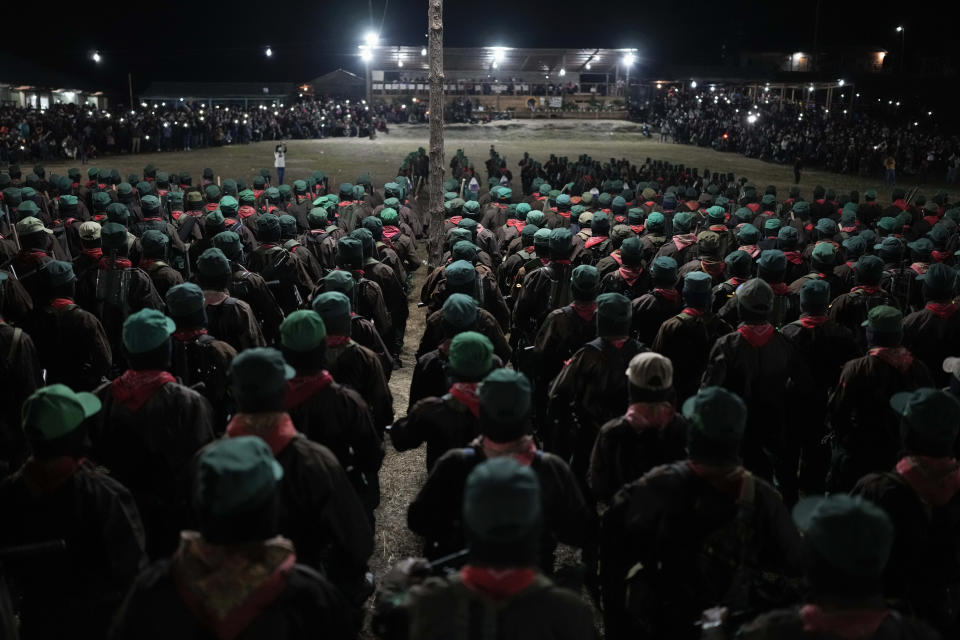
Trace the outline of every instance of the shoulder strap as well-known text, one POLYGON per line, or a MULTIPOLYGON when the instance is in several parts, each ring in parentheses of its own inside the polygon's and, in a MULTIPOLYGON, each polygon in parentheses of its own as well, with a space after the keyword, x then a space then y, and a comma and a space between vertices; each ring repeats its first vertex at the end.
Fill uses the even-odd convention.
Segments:
POLYGON ((8 364, 12 362, 19 350, 19 345, 22 340, 23 330, 17 326, 14 330, 7 356, 7 360, 8 364))

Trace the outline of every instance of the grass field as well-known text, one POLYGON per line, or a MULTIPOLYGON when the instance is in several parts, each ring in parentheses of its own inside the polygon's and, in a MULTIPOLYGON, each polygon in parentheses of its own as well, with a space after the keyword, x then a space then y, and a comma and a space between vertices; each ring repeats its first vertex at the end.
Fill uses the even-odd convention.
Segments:
MULTIPOLYGON (((480 169, 492 143, 507 160, 519 186, 517 162, 525 152, 544 162, 551 153, 573 157, 586 153, 600 160, 625 157, 639 163, 648 157, 715 171, 732 171, 762 187, 772 183, 784 194, 792 183, 792 168, 701 148, 660 143, 643 137, 636 125, 615 121, 538 121, 530 122, 500 122, 484 126, 455 125, 448 128, 445 145, 447 162, 456 150, 461 148, 480 169)), ((376 140, 339 138, 288 142, 286 181, 291 182, 319 168, 328 174, 332 185, 352 180, 369 170, 378 188, 395 176, 404 155, 420 146, 427 147, 427 130, 424 126, 394 128, 389 135, 379 135, 376 140)), ((425 478, 423 450, 399 453, 390 448, 381 472, 382 502, 377 515, 376 551, 371 566, 379 579, 398 559, 419 553, 419 541, 406 528, 406 508, 425 478)), ((260 168, 273 166, 272 141, 213 149, 109 157, 93 161, 92 165, 118 169, 122 175, 140 171, 150 162, 165 171, 189 171, 198 184, 203 167, 211 167, 218 176, 252 178, 260 168)), ((397 417, 405 415, 414 353, 424 325, 424 310, 412 308, 403 353, 404 368, 395 372, 391 381, 397 417)), ((889 190, 883 188, 879 175, 869 179, 805 170, 801 186, 808 199, 815 184, 842 190, 876 188, 882 202, 889 202, 889 190)), ((64 173, 67 165, 52 163, 46 165, 48 172, 64 173)), ((418 292, 425 274, 423 267, 415 275, 414 292, 418 292)), ((960 190, 952 189, 951 201, 960 197, 960 190)))

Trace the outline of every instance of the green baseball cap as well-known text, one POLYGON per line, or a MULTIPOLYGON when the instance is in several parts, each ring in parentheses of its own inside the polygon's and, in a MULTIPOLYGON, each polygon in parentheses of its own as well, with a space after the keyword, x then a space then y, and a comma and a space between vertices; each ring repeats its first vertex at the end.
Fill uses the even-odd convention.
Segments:
POLYGON ((808 545, 831 566, 848 575, 866 578, 879 578, 885 568, 894 539, 894 527, 885 512, 868 500, 843 494, 836 494, 827 498, 815 497, 802 499, 793 509, 793 519, 803 534, 804 544, 808 545))
POLYGON ((542 523, 542 505, 540 483, 535 472, 529 467, 520 463, 508 456, 489 459, 476 466, 467 477, 463 497, 463 522, 466 538, 482 549, 483 544, 512 545, 518 540, 536 534, 542 523))
POLYGON ((64 261, 52 260, 43 265, 39 270, 39 274, 46 285, 50 287, 55 287, 63 285, 76 280, 76 278, 72 264, 64 261))
POLYGON ((343 292, 329 289, 313 299, 312 308, 322 319, 325 327, 330 335, 349 336, 351 332, 351 301, 343 292))
POLYGON ((213 247, 205 250, 197 260, 197 268, 201 275, 212 278, 228 276, 232 274, 231 264, 223 252, 218 248, 213 247))
POLYGON ((444 302, 442 308, 442 315, 444 320, 455 328, 460 329, 471 327, 475 324, 477 315, 477 303, 472 297, 461 293, 451 293, 444 302))
POLYGON ((297 310, 287 316, 280 326, 280 341, 282 346, 292 351, 299 352, 311 351, 325 344, 326 330, 324 323, 320 315, 312 310, 297 310))
POLYGON ((499 368, 487 375, 478 387, 477 396, 479 401, 482 430, 485 436, 495 442, 509 442, 522 436, 526 430, 526 423, 531 411, 531 384, 524 374, 511 369, 499 368))
POLYGON ((829 242, 821 242, 815 246, 811 254, 811 259, 813 262, 825 265, 833 265, 836 260, 836 254, 834 245, 829 242))
POLYGON ((277 483, 283 478, 283 469, 276 460, 269 446, 258 436, 240 436, 217 440, 203 449, 197 461, 195 485, 195 499, 200 511, 219 516, 226 516, 248 512, 254 507, 264 503, 274 494, 277 483))
POLYGON ((242 244, 239 235, 232 231, 225 231, 217 234, 212 238, 213 248, 219 249, 228 259, 235 259, 239 257, 242 250, 242 244))
POLYGON ((324 286, 327 291, 337 291, 349 296, 352 292, 355 286, 355 280, 350 272, 343 270, 333 270, 323 277, 324 286))
POLYGON ((166 296, 166 301, 168 313, 173 317, 186 317, 204 311, 206 305, 204 293, 200 287, 192 283, 186 283, 174 286, 169 289, 166 296))
POLYGON ((144 256, 148 258, 152 258, 161 256, 165 253, 169 240, 168 236, 157 229, 148 229, 141 237, 141 246, 144 256))
POLYGON ((456 260, 445 268, 444 273, 445 279, 448 284, 452 286, 459 287, 475 283, 476 271, 472 263, 462 260, 456 260))
POLYGON ((751 245, 756 244, 759 240, 760 234, 758 229, 753 225, 748 223, 743 225, 740 229, 737 235, 738 241, 743 245, 751 245))
POLYGON ((825 280, 817 278, 818 279, 808 279, 801 288, 799 295, 801 306, 806 307, 810 307, 825 308, 829 305, 831 297, 831 291, 829 283, 825 280))
POLYGON ((769 273, 776 274, 784 272, 787 267, 787 261, 784 253, 780 250, 773 249, 762 251, 759 259, 757 263, 758 268, 763 270, 769 273))
POLYGON ((599 272, 594 266, 588 265, 579 265, 572 270, 571 277, 571 292, 574 298, 578 300, 591 300, 596 297, 600 282, 600 277, 599 272))
POLYGON ((930 265, 926 273, 917 276, 917 280, 923 283, 923 286, 930 291, 939 294, 950 295, 955 291, 957 278, 956 272, 950 267, 944 264, 939 263, 935 263, 930 265))
POLYGON ((903 315, 899 310, 893 307, 885 305, 879 305, 869 310, 867 319, 860 326, 869 327, 880 333, 899 333, 902 329, 903 315))
POLYGON ((448 352, 448 361, 451 372, 458 377, 473 380, 478 380, 489 372, 493 366, 493 346, 491 342, 485 335, 472 331, 458 333, 451 341, 448 352))
POLYGON ((144 309, 131 315, 125 320, 122 330, 122 339, 124 347, 129 354, 139 354, 148 352, 158 348, 166 342, 176 329, 174 321, 157 310, 151 309, 144 309))
POLYGON ((126 246, 128 241, 128 232, 124 226, 115 222, 108 222, 101 227, 101 243, 103 248, 109 250, 118 250, 126 246))
POLYGON ((88 418, 96 414, 101 408, 101 403, 95 394, 84 392, 75 392, 64 384, 53 384, 39 389, 29 396, 22 406, 21 413, 22 427, 28 439, 34 441, 49 441, 65 436, 72 432, 88 418))
POLYGON ((754 313, 763 314, 768 313, 773 309, 774 293, 770 285, 760 278, 753 278, 739 286, 736 291, 736 296, 737 304, 746 310, 754 313))
POLYGON ((597 307, 596 312, 597 332, 600 337, 620 337, 629 335, 632 316, 632 305, 630 299, 619 293, 605 293, 597 296, 597 307))
POLYGON ((906 391, 893 394, 888 403, 898 415, 902 416, 912 430, 923 444, 934 449, 929 455, 952 454, 960 427, 960 404, 952 393, 932 388, 921 388, 914 391, 906 391))
POLYGON ((272 348, 258 348, 245 349, 231 362, 229 373, 236 396, 243 396, 262 397, 283 391, 287 380, 295 377, 295 370, 286 363, 280 351, 272 348))
POLYGON ((689 429, 709 441, 721 443, 733 443, 741 441, 746 427, 747 407, 739 396, 721 387, 712 386, 700 389, 697 394, 687 399, 682 406, 683 415, 689 420, 689 429))

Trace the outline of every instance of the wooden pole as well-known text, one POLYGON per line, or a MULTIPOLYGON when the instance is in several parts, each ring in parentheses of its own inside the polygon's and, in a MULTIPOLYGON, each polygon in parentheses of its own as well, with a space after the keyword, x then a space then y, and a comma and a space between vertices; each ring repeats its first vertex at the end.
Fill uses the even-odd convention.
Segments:
POLYGON ((443 0, 429 0, 428 9, 429 55, 429 73, 430 93, 429 97, 430 119, 428 204, 430 227, 428 246, 429 263, 433 266, 438 266, 441 260, 444 236, 443 177, 445 165, 444 154, 444 82, 443 59, 443 0))

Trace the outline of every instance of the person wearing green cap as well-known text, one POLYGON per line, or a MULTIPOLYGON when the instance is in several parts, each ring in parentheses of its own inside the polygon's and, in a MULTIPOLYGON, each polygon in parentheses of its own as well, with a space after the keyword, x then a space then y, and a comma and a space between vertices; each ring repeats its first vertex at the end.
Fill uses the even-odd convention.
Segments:
POLYGON ((639 342, 647 345, 652 344, 657 332, 664 321, 680 312, 683 307, 680 293, 677 288, 678 266, 673 257, 661 256, 654 259, 649 270, 652 290, 633 300, 633 325, 632 332, 639 342))
POLYGON ((657 253, 656 257, 671 257, 680 265, 685 264, 696 256, 697 247, 696 224, 694 214, 688 211, 680 211, 672 217, 672 226, 674 233, 670 241, 663 244, 657 253))
POLYGON ((104 408, 89 431, 94 459, 111 470, 111 474, 133 491, 146 528, 148 552, 153 559, 169 553, 174 549, 179 530, 185 526, 189 515, 187 472, 194 453, 214 438, 211 405, 199 392, 178 383, 171 373, 171 336, 176 328, 174 321, 154 309, 145 309, 126 317, 122 330, 123 347, 129 368, 113 381, 95 390, 104 408))
MULTIPOLYGON (((431 313, 438 311, 448 296, 454 293, 463 293, 472 296, 478 302, 478 306, 488 311, 497 321, 502 331, 506 332, 510 319, 510 311, 489 270, 485 266, 451 256, 454 260, 444 268, 442 278, 437 281, 436 288, 429 301, 428 308, 431 313)), ((465 244, 457 243, 464 249, 470 248, 465 244)))
POLYGON ((122 327, 126 319, 135 312, 147 309, 163 311, 164 303, 148 274, 133 265, 129 257, 132 237, 122 225, 108 221, 101 229, 100 239, 103 255, 95 267, 78 274, 76 286, 76 303, 82 308, 94 314, 100 321, 110 341, 115 373, 124 367, 123 346, 121 340, 122 327))
POLYGON ((821 241, 814 245, 808 246, 808 250, 812 247, 809 257, 810 271, 806 274, 789 284, 790 293, 798 294, 805 282, 811 279, 822 279, 828 282, 831 288, 831 295, 835 298, 843 293, 839 276, 834 271, 840 255, 838 244, 832 241, 821 241))
MULTIPOLYGON (((580 265, 573 269, 570 283, 572 302, 568 305, 552 311, 547 315, 535 336, 532 353, 526 366, 534 383, 535 416, 541 421, 546 415, 548 390, 551 383, 571 357, 585 345, 596 338, 596 322, 597 296, 600 292, 600 282, 598 270, 590 265, 580 265)), ((525 354, 517 354, 517 359, 523 363, 525 354)))
POLYGON ((707 365, 707 359, 712 345, 718 338, 733 331, 733 326, 711 311, 713 289, 711 276, 703 271, 692 271, 683 278, 683 308, 679 313, 665 320, 660 326, 652 343, 652 349, 668 358, 673 364, 673 383, 678 399, 683 400, 695 394, 707 365))
POLYGON ((339 196, 340 200, 336 207, 338 215, 338 224, 344 233, 348 234, 354 230, 363 218, 372 213, 372 209, 361 199, 357 198, 354 193, 354 185, 350 183, 341 183, 339 186, 339 196))
POLYGON ((736 394, 719 387, 705 387, 681 405, 688 424, 686 436, 687 459, 657 467, 620 489, 603 517, 601 548, 601 583, 603 590, 605 633, 608 638, 633 638, 642 629, 643 637, 660 638, 696 637, 691 630, 706 608, 731 605, 736 610, 765 609, 771 605, 754 587, 761 572, 782 578, 797 574, 802 560, 800 537, 783 502, 772 485, 747 470, 741 463, 740 450, 747 427, 747 406, 736 394), (740 560, 730 563, 731 556, 740 560))
POLYGON ((644 228, 641 236, 645 249, 644 256, 645 264, 649 264, 655 258, 659 251, 667 242, 668 238, 665 232, 666 224, 665 216, 659 211, 650 212, 644 222, 644 228))
POLYGON ((196 277, 197 283, 204 292, 206 307, 207 324, 211 333, 229 343, 238 353, 249 348, 266 346, 264 331, 276 331, 282 318, 282 313, 272 296, 262 308, 268 315, 256 315, 251 305, 243 299, 233 296, 232 288, 238 288, 253 299, 261 299, 268 294, 265 283, 260 288, 252 276, 245 278, 241 272, 235 277, 234 267, 221 249, 214 247, 206 250, 198 257, 196 277))
POLYGON ((351 299, 346 291, 353 291, 353 280, 342 272, 331 272, 324 280, 326 291, 318 293, 311 302, 312 308, 322 319, 326 332, 326 367, 335 380, 358 391, 367 403, 374 420, 374 425, 380 434, 394 420, 393 399, 388 383, 391 361, 385 347, 377 351, 353 339, 354 326, 359 326, 353 315, 351 299))
POLYGON ((736 305, 739 325, 735 331, 719 338, 712 347, 701 382, 702 386, 721 386, 741 396, 750 409, 748 435, 744 442, 744 465, 762 477, 771 478, 784 470, 774 468, 782 437, 786 410, 787 382, 792 376, 801 377, 805 372, 797 367, 797 356, 789 342, 779 333, 770 321, 777 297, 770 285, 761 278, 754 278, 739 286, 731 303, 736 305))
POLYGON ((944 358, 960 356, 960 335, 957 324, 960 319, 957 303, 953 302, 957 289, 957 276, 955 270, 944 264, 934 263, 921 275, 916 276, 922 290, 923 307, 904 318, 904 337, 903 344, 919 359, 925 363, 932 373, 937 387, 945 387, 949 385, 950 375, 941 369, 944 358))
POLYGON ((799 468, 799 490, 807 494, 820 494, 824 492, 824 480, 828 466, 827 450, 821 443, 826 434, 827 402, 829 394, 837 385, 840 373, 846 362, 857 357, 862 353, 857 344, 852 331, 830 319, 827 314, 830 304, 830 286, 825 280, 811 279, 804 284, 799 295, 801 315, 799 319, 781 328, 781 333, 790 343, 809 376, 793 376, 791 383, 791 411, 786 415, 787 433, 784 456, 792 468, 801 461, 799 468))
POLYGON ((140 237, 141 257, 138 264, 139 268, 147 273, 161 298, 166 298, 167 291, 172 287, 183 283, 183 276, 168 264, 169 237, 162 232, 151 228, 140 237))
POLYGON ((378 284, 365 277, 363 266, 363 251, 362 244, 357 238, 348 236, 339 239, 337 243, 336 260, 337 268, 329 273, 320 281, 312 294, 312 298, 326 291, 342 291, 348 294, 353 308, 356 313, 372 321, 385 344, 389 346, 392 333, 391 317, 384 300, 384 295, 378 284))
MULTIPOLYGON (((379 260, 374 238, 369 229, 364 226, 353 231, 349 236, 360 241, 363 258, 363 277, 378 285, 383 296, 390 318, 391 333, 384 339, 390 349, 397 367, 401 366, 399 356, 403 341, 409 309, 404 285, 405 275, 402 280, 393 269, 379 260)), ((378 221, 376 217, 368 216, 369 219, 378 221)), ((366 217, 363 224, 366 225, 366 217)))
MULTIPOLYGON (((355 636, 351 611, 336 585, 302 558, 300 546, 286 530, 284 507, 290 483, 285 468, 275 459, 269 445, 254 435, 219 440, 201 451, 188 481, 194 486, 193 499, 198 517, 198 529, 181 531, 177 552, 170 558, 158 561, 143 570, 118 614, 112 637, 122 640, 137 638, 194 637, 292 638, 302 634, 327 636, 340 640, 355 636)), ((340 469, 326 450, 324 456, 316 459, 334 473, 340 469)), ((302 494, 315 502, 318 493, 307 490, 302 494)))
POLYGON ((225 425, 233 407, 233 402, 228 393, 227 370, 238 352, 230 344, 210 334, 207 327, 206 305, 204 291, 196 284, 188 283, 171 287, 166 298, 168 314, 176 324, 176 330, 172 335, 171 373, 183 384, 198 389, 210 403, 213 411, 213 423, 219 432, 220 425, 225 425))
POLYGON ((312 252, 304 248, 299 239, 297 221, 292 215, 284 214, 279 217, 281 231, 280 240, 284 249, 293 257, 301 262, 305 271, 310 278, 312 284, 322 277, 324 272, 321 264, 312 252))
POLYGON ((41 366, 47 371, 45 379, 48 384, 59 383, 65 384, 78 391, 90 391, 100 385, 110 371, 113 357, 109 341, 102 324, 96 316, 74 304, 76 277, 70 262, 50 261, 39 274, 39 296, 25 325, 34 339, 41 366))
POLYGON ((957 543, 951 523, 960 509, 960 474, 955 456, 960 414, 960 404, 951 393, 932 388, 921 388, 912 392, 902 392, 890 397, 889 404, 901 418, 899 430, 904 452, 892 472, 872 473, 860 479, 851 494, 865 498, 882 509, 893 522, 895 533, 890 558, 884 572, 884 596, 900 601, 906 599, 916 616, 934 625, 948 638, 956 632, 957 616, 944 596, 952 591, 960 579, 960 571, 955 562, 957 543), (920 513, 929 514, 923 518, 916 517, 920 513))
POLYGON ((609 237, 610 229, 610 216, 605 213, 599 212, 594 214, 590 224, 590 236, 583 243, 582 247, 578 245, 575 251, 573 260, 574 264, 585 264, 594 266, 611 253, 613 249, 612 242, 609 237))
POLYGON ((512 459, 534 471, 540 482, 545 526, 540 536, 538 564, 546 571, 552 571, 554 553, 557 541, 574 546, 582 546, 591 518, 576 480, 565 462, 555 455, 539 450, 531 432, 531 393, 529 380, 521 373, 503 368, 495 369, 484 378, 477 388, 480 435, 466 447, 452 449, 438 459, 424 485, 410 504, 407 514, 408 528, 425 538, 424 555, 431 560, 462 550, 466 544, 463 519, 464 489, 465 480, 471 471, 487 459, 512 459))
POLYGON ((747 640, 759 640, 763 638, 807 639, 824 638, 919 638, 929 640, 939 637, 938 633, 923 623, 889 609, 884 599, 884 576, 897 533, 891 520, 880 507, 861 497, 837 495, 826 498, 808 498, 793 510, 793 520, 802 532, 803 571, 808 590, 803 602, 790 608, 774 610, 741 627, 737 637, 747 640))
POLYGON ((104 469, 85 458, 88 420, 100 410, 100 403, 94 394, 74 391, 59 383, 37 390, 22 402, 22 435, 29 447, 29 459, 17 461, 10 474, 0 484, 0 513, 4 513, 4 525, 0 534, 0 547, 7 549, 53 541, 66 545, 47 554, 4 563, 4 578, 17 589, 15 610, 21 638, 63 637, 81 631, 85 635, 106 637, 112 616, 146 559, 143 546, 143 528, 131 492, 104 469))
POLYGON ((309 250, 320 264, 323 270, 331 270, 335 267, 336 242, 344 235, 343 230, 330 220, 327 210, 320 205, 311 209, 307 215, 309 229, 299 237, 299 242, 309 250))
POLYGON ((549 260, 539 268, 524 274, 519 292, 515 292, 511 332, 511 343, 514 347, 515 353, 533 343, 536 333, 542 325, 545 318, 551 311, 568 305, 573 300, 570 288, 570 280, 572 269, 571 258, 575 248, 570 230, 566 228, 555 228, 550 233, 548 244, 549 252, 549 260))
POLYGON ((379 498, 378 472, 384 455, 381 437, 374 425, 372 416, 364 399, 353 388, 339 384, 324 366, 327 348, 325 324, 319 314, 311 310, 298 310, 286 318, 281 328, 280 348, 285 360, 296 370, 296 376, 287 381, 285 406, 297 429, 311 440, 327 447, 336 455, 365 506, 371 519, 379 498))
POLYGON ((569 461, 576 477, 585 483, 590 454, 597 434, 604 423, 622 414, 627 408, 627 382, 622 373, 636 354, 649 348, 630 337, 632 308, 630 300, 619 293, 604 293, 597 296, 595 314, 597 337, 586 343, 573 354, 550 384, 547 394, 546 414, 539 420, 546 449, 569 461))
POLYGON ((415 355, 419 365, 420 358, 442 346, 460 332, 470 330, 484 335, 494 345, 494 353, 505 362, 510 359, 511 351, 505 335, 495 317, 487 310, 479 307, 473 297, 463 293, 451 293, 444 301, 440 309, 429 314, 415 355))
POLYGON ((259 245, 247 257, 246 268, 261 275, 270 285, 272 291, 284 313, 289 314, 301 306, 315 286, 308 272, 305 256, 300 256, 285 249, 282 243, 282 230, 279 217, 269 213, 264 213, 257 219, 258 231, 257 238, 259 245))
POLYGON ((15 225, 15 231, 19 240, 19 248, 6 264, 4 268, 20 282, 35 301, 38 287, 38 280, 37 275, 46 263, 52 260, 70 260, 53 236, 53 231, 49 229, 37 218, 31 215, 20 219, 15 225))
POLYGON ((389 573, 378 596, 373 626, 383 630, 383 637, 457 637, 466 633, 467 620, 459 621, 450 615, 451 611, 496 612, 495 623, 485 613, 476 615, 490 621, 502 639, 540 637, 560 639, 592 638, 596 635, 589 607, 576 593, 557 586, 537 569, 543 531, 550 529, 550 503, 537 471, 505 457, 479 463, 460 483, 464 496, 456 502, 462 509, 451 516, 462 523, 462 536, 469 548, 467 564, 458 574, 423 581, 417 577, 429 572, 429 565, 421 559, 406 559, 389 573))
POLYGON ((691 272, 702 271, 710 275, 714 285, 719 285, 724 279, 725 264, 722 258, 726 255, 722 251, 722 236, 714 231, 707 230, 700 232, 697 236, 697 244, 694 255, 691 255, 687 263, 680 265, 677 276, 682 279, 691 272))
POLYGON ((406 451, 427 443, 426 466, 428 473, 442 454, 452 449, 465 447, 480 434, 479 417, 478 383, 501 362, 495 357, 493 344, 485 335, 472 331, 461 331, 450 340, 447 350, 446 376, 449 382, 444 392, 417 400, 409 409, 406 416, 396 421, 390 431, 391 441, 397 451, 406 451))
POLYGON ((597 500, 608 504, 620 487, 641 477, 653 468, 686 458, 686 435, 688 427, 686 420, 676 409, 675 374, 671 360, 657 353, 646 352, 634 355, 624 373, 627 380, 629 405, 625 413, 608 421, 601 427, 592 451, 587 479, 591 491, 597 500))
POLYGON ((866 328, 867 354, 844 364, 838 384, 829 397, 829 415, 832 432, 832 462, 827 481, 827 491, 848 491, 864 474, 889 470, 895 463, 901 446, 898 428, 899 418, 891 408, 877 399, 890 398, 898 392, 933 386, 932 374, 925 364, 914 357, 908 349, 902 346, 902 312, 892 307, 881 305, 870 309, 864 324, 866 328))
MULTIPOLYGON (((416 253, 417 248, 413 229, 406 223, 401 220, 397 210, 391 207, 381 209, 378 218, 370 217, 375 220, 379 219, 382 229, 380 236, 377 240, 377 247, 382 256, 391 253, 395 254, 397 262, 395 270, 400 269, 405 276, 403 280, 407 291, 410 290, 412 275, 410 275, 422 265, 416 253)), ((390 263, 382 257, 386 263, 390 263)))
POLYGON ((834 298, 827 313, 830 319, 852 331, 862 352, 866 347, 866 338, 863 326, 869 311, 878 306, 898 306, 897 301, 882 284, 883 276, 883 260, 877 256, 864 255, 854 264, 854 276, 856 284, 848 292, 834 298))
MULTIPOLYGON (((770 318, 771 323, 778 329, 785 325, 799 318, 800 314, 799 296, 798 292, 794 292, 784 281, 788 262, 783 252, 777 249, 769 249, 761 252, 760 257, 756 262, 757 266, 757 276, 769 285, 774 293, 774 298, 770 318)), ((737 298, 735 294, 725 308, 720 310, 719 314, 730 323, 735 324, 737 319, 737 298)))

